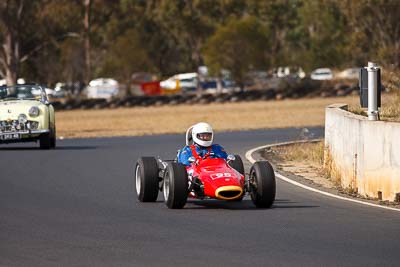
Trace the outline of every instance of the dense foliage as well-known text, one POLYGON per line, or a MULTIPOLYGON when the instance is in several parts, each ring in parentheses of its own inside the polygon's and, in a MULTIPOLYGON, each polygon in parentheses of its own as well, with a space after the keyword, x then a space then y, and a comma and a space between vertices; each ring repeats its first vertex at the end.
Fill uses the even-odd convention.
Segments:
POLYGON ((230 69, 239 83, 245 72, 285 65, 302 66, 306 71, 318 67, 349 67, 365 65, 369 59, 394 69, 400 68, 400 29, 398 21, 400 14, 400 0, 272 0, 267 1, 247 0, 58 0, 2 0, 0 4, 0 76, 5 77, 10 84, 18 77, 49 84, 61 81, 86 81, 99 76, 111 76, 123 82, 128 81, 132 72, 146 71, 165 76, 181 72, 195 71, 199 65, 208 65, 215 75, 222 69, 230 69))

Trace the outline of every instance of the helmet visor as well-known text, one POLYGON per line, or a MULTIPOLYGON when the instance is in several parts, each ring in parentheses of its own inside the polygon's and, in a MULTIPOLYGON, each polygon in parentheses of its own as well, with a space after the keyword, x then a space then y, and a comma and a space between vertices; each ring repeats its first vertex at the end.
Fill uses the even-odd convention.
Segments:
POLYGON ((212 139, 212 133, 198 133, 197 136, 198 139, 204 141, 211 141, 212 139))

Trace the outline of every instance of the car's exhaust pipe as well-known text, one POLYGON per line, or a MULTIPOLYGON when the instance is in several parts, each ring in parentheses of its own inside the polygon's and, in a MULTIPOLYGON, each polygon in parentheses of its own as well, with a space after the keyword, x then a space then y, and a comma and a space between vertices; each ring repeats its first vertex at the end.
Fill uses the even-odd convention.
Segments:
POLYGON ((216 189, 215 194, 216 198, 223 200, 234 200, 240 198, 243 194, 243 189, 239 186, 223 186, 216 189))

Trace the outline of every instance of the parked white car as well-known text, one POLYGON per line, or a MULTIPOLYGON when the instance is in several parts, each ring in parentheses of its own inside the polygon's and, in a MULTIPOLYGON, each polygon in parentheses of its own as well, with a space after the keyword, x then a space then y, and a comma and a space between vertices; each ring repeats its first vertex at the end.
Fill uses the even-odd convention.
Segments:
POLYGON ((311 79, 316 80, 331 80, 333 77, 333 73, 331 69, 327 68, 318 68, 311 72, 311 76, 310 74, 311 79))
POLYGON ((119 93, 119 85, 117 81, 113 79, 107 78, 99 78, 94 80, 90 81, 89 86, 87 86, 85 90, 87 98, 93 98, 98 99, 100 98, 105 99, 109 99, 118 95, 119 93))
POLYGON ((177 74, 171 77, 166 80, 160 82, 160 86, 165 90, 169 90, 173 91, 177 90, 188 91, 192 91, 196 90, 198 81, 198 74, 194 72, 195 73, 187 73, 177 74))

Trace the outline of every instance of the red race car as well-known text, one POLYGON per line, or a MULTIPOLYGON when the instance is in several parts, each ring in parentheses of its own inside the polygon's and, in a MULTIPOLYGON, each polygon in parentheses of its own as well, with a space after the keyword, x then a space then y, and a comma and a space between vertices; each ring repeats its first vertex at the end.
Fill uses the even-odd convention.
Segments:
POLYGON ((241 201, 245 194, 249 193, 254 204, 259 208, 267 208, 271 207, 275 199, 276 188, 275 175, 272 167, 268 161, 258 161, 253 164, 248 175, 245 174, 242 159, 237 155, 229 155, 227 161, 220 158, 208 158, 197 160, 194 157, 190 158, 191 166, 186 167, 175 160, 164 161, 159 158, 149 157, 142 157, 138 159, 135 169, 135 174, 136 190, 139 202, 156 202, 159 190, 163 192, 165 202, 168 208, 175 209, 183 208, 187 201, 188 197, 200 199, 205 199, 209 198, 230 201, 241 201))

